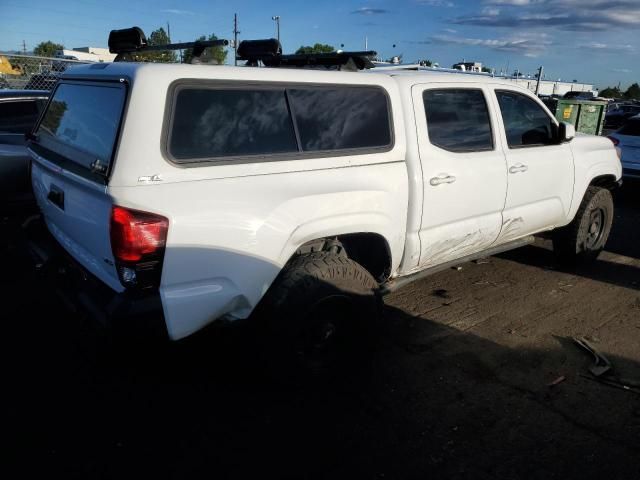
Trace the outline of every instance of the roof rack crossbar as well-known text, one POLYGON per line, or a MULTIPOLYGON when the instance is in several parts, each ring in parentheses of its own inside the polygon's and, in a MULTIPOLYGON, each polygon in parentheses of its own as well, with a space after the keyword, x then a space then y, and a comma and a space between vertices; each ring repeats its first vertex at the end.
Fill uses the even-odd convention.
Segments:
POLYGON ((193 57, 200 57, 206 48, 220 46, 229 46, 229 40, 216 40, 174 43, 162 45, 149 45, 143 31, 138 27, 133 27, 128 29, 114 30, 110 31, 108 44, 110 52, 117 54, 115 61, 121 61, 128 60, 131 54, 155 51, 193 49, 193 57))

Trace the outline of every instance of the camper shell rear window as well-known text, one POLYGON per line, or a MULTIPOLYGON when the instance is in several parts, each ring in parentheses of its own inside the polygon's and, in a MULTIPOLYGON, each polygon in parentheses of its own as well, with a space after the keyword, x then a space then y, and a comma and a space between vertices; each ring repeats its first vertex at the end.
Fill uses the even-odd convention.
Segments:
POLYGON ((57 86, 34 134, 32 145, 37 153, 71 171, 104 182, 109 172, 120 127, 126 98, 126 85, 119 82, 94 82, 90 83, 66 82, 57 86))

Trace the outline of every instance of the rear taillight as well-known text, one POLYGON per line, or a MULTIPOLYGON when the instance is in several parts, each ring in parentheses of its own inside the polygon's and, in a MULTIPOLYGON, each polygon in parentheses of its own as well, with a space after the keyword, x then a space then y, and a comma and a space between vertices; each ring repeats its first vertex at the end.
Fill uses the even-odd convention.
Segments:
POLYGON ((612 136, 607 136, 608 139, 611 140, 614 145, 614 146, 618 146, 620 142, 619 139, 616 138, 612 136))
POLYGON ((113 205, 111 214, 110 237, 112 250, 121 282, 127 287, 133 287, 141 289, 152 288, 159 286, 168 229, 168 219, 163 216, 113 205))

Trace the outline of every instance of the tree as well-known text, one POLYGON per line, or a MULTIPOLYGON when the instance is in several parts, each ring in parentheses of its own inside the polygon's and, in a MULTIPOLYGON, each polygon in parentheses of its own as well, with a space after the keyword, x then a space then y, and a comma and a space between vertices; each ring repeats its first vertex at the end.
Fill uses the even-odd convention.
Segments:
POLYGON ((599 92, 599 96, 601 97, 608 98, 622 98, 623 94, 618 87, 607 87, 599 92))
POLYGON ((426 60, 420 60, 419 63, 420 66, 431 67, 434 65, 434 64, 435 63, 428 59, 424 59, 426 60))
POLYGON ((335 48, 327 44, 316 43, 315 45, 311 46, 301 46, 294 54, 311 54, 326 53, 330 53, 335 52, 335 48))
POLYGON ((625 93, 625 97, 629 99, 640 99, 640 86, 638 83, 634 83, 627 89, 625 93))
POLYGON ((54 43, 50 41, 46 41, 38 44, 34 49, 34 55, 39 56, 49 57, 53 57, 58 50, 63 50, 64 46, 60 44, 54 43))
POLYGON ((485 66, 484 65, 481 69, 482 72, 485 73, 493 73, 493 68, 485 66))
MULTIPOLYGON (((201 63, 215 63, 221 65, 225 63, 228 54, 228 50, 221 46, 207 47, 200 57, 201 63)), ((186 49, 184 53, 183 62, 186 63, 191 63, 193 56, 193 49, 186 49)), ((208 38, 203 35, 196 39, 196 41, 214 41, 219 39, 215 34, 211 34, 208 38)))
MULTIPOLYGON (((175 51, 169 50, 163 50, 159 51, 153 51, 134 55, 135 61, 162 63, 175 63, 177 59, 175 51)), ((161 27, 151 33, 147 40, 148 45, 152 46, 155 45, 164 45, 170 43, 170 39, 164 29, 161 27)))

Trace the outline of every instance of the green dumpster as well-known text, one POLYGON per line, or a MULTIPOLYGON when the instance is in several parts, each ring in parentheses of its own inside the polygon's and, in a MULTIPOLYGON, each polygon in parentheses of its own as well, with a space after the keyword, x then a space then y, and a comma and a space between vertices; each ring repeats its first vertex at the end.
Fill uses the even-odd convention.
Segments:
POLYGON ((558 121, 565 122, 573 124, 578 132, 596 135, 601 135, 605 118, 607 103, 606 101, 577 100, 574 99, 549 99, 544 102, 546 105, 555 116, 558 121))

